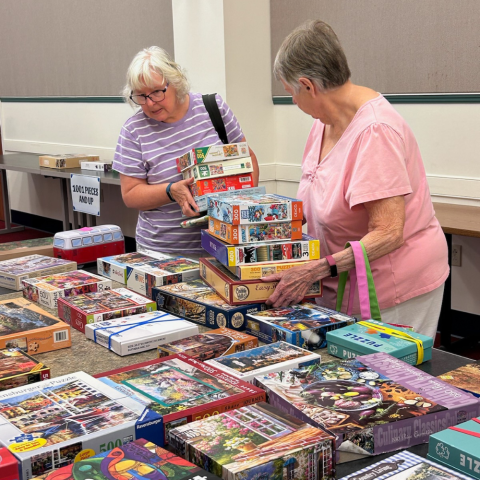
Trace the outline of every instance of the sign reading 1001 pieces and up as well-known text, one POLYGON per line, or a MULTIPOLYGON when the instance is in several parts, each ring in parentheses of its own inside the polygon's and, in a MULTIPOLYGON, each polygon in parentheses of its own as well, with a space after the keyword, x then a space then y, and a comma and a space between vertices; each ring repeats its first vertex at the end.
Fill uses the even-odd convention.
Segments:
POLYGON ((71 174, 71 189, 73 210, 76 211, 93 215, 100 216, 100 178, 95 176, 91 176, 75 174, 71 174))

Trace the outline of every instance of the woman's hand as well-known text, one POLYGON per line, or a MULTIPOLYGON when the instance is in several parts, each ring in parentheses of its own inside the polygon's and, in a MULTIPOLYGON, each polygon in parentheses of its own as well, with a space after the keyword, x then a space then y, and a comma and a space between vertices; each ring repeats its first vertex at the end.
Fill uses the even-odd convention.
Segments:
POLYGON ((194 177, 173 183, 170 189, 170 194, 180 206, 184 215, 188 217, 199 216, 199 209, 195 202, 191 193, 189 187, 194 181, 194 177))

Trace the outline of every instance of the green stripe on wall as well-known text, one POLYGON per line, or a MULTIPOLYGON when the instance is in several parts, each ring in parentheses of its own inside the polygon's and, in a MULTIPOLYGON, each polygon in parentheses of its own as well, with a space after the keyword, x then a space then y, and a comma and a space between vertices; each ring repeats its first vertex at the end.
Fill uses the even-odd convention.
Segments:
POLYGON ((0 98, 0 102, 21 103, 124 103, 123 97, 119 96, 107 96, 103 97, 8 97, 0 98))

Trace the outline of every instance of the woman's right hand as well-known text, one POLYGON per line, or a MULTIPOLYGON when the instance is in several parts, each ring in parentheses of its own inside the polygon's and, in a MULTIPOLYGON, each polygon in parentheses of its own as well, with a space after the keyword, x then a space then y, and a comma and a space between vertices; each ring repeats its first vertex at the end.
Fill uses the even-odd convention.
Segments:
POLYGON ((180 206, 184 215, 190 217, 199 216, 199 209, 194 200, 189 187, 194 181, 194 177, 187 179, 183 180, 173 183, 170 189, 170 194, 180 206))

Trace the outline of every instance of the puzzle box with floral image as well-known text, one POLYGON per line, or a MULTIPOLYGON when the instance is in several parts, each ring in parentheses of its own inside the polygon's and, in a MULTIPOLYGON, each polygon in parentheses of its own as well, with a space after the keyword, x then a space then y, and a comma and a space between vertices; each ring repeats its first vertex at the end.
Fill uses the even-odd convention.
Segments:
POLYGON ((159 430, 157 426, 162 422, 161 417, 138 403, 128 396, 109 387, 83 372, 78 372, 27 386, 0 392, 0 442, 14 454, 19 462, 21 478, 26 479, 43 474, 54 468, 58 468, 72 463, 79 453, 88 449, 95 454, 104 450, 110 444, 119 446, 136 439, 143 438, 158 444, 159 430))
POLYGON ((137 294, 125 288, 118 288, 120 289, 107 290, 99 292, 94 292, 67 298, 62 298, 58 299, 58 315, 62 320, 83 333, 85 333, 85 325, 92 323, 97 323, 112 319, 155 311, 157 308, 155 302, 146 297, 137 294))
POLYGON ((163 416, 163 423, 157 427, 161 431, 162 441, 159 445, 164 446, 163 439, 172 428, 203 418, 254 403, 265 401, 265 392, 259 388, 238 379, 224 372, 192 358, 185 354, 180 353, 175 355, 154 360, 96 375, 101 381, 163 416))
POLYGON ((427 442, 430 434, 476 416, 479 410, 478 399, 441 381, 434 377, 389 355, 382 353, 331 362, 306 368, 296 369, 259 376, 254 381, 268 392, 270 403, 309 423, 326 429, 337 436, 339 450, 361 454, 377 454, 396 450, 427 442))
POLYGON ((100 276, 81 270, 77 270, 69 272, 50 275, 23 280, 23 296, 29 300, 40 303, 40 304, 49 308, 56 309, 57 305, 58 299, 71 297, 92 292, 100 292, 112 288, 112 281, 100 276))
POLYGON ((335 441, 333 436, 320 429, 311 426, 266 403, 243 407, 173 429, 169 433, 170 444, 178 454, 226 480, 290 479, 305 480, 327 480, 335 478, 334 471, 335 441))
POLYGON ((65 323, 26 299, 20 298, 15 299, 0 301, 0 348, 18 348, 30 354, 43 353, 71 346, 70 326, 65 323))

